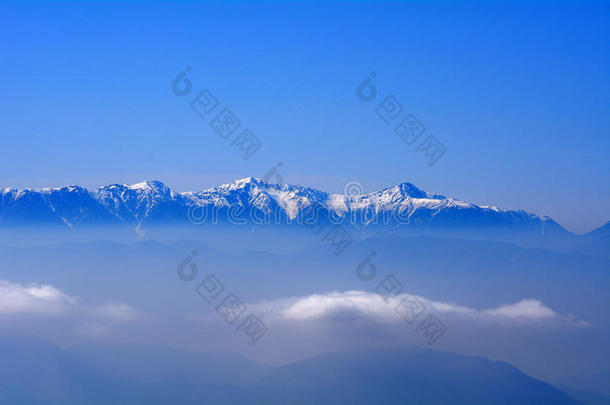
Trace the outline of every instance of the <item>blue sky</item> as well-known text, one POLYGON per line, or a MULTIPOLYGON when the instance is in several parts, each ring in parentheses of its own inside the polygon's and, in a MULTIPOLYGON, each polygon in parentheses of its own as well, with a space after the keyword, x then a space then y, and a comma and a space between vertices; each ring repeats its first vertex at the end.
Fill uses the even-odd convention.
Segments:
POLYGON ((424 189, 473 202, 508 209, 520 208, 552 217, 572 231, 585 232, 610 220, 610 7, 608 2, 489 2, 293 3, 289 2, 243 3, 48 3, 0 2, 0 76, 2 80, 0 186, 33 187, 79 184, 94 187, 109 183, 127 183, 156 178, 178 191, 199 189, 251 175, 261 177, 280 160, 285 182, 308 184, 334 192, 341 192, 346 181, 360 181, 367 192, 408 180, 424 189), (247 161, 189 108, 190 99, 207 87, 227 107, 263 142, 263 148, 247 161), (376 104, 391 94, 446 146, 447 152, 433 167, 428 166, 423 155, 405 143, 375 113, 376 104), (356 86, 373 71, 378 99, 366 104, 355 97, 356 86), (193 94, 180 98, 171 92, 171 81, 188 65, 193 94))

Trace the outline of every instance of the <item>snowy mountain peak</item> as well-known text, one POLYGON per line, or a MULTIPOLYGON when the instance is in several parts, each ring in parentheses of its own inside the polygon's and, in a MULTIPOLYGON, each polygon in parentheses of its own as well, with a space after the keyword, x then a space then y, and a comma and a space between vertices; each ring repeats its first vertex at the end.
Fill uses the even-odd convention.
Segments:
POLYGON ((237 179, 232 183, 219 186, 218 188, 233 190, 242 189, 250 189, 258 187, 267 188, 270 184, 259 178, 251 177, 245 177, 247 178, 237 179))
POLYGON ((408 197, 418 199, 445 199, 446 197, 429 193, 422 190, 413 184, 411 183, 406 182, 387 188, 379 192, 381 194, 391 195, 403 197, 408 197))
POLYGON ((171 190, 162 182, 158 180, 148 180, 150 181, 145 181, 126 186, 129 190, 133 190, 141 192, 158 194, 159 195, 165 195, 169 196, 171 194, 171 190))
POLYGON ((236 180, 232 183, 237 185, 242 186, 249 184, 262 185, 266 185, 270 184, 268 183, 264 180, 263 179, 250 176, 251 177, 247 177, 240 179, 236 180))
POLYGON ((406 182, 400 184, 394 187, 400 191, 401 195, 410 197, 415 198, 433 198, 430 194, 420 189, 411 183, 406 182))
POLYGON ((77 193, 81 194, 86 193, 88 194, 89 192, 86 188, 76 185, 69 185, 63 187, 59 189, 60 192, 77 193))
POLYGON ((77 185, 66 185, 61 187, 50 187, 38 189, 27 189, 28 191, 44 193, 44 194, 57 193, 74 193, 72 192, 81 193, 88 193, 89 191, 84 187, 77 185))

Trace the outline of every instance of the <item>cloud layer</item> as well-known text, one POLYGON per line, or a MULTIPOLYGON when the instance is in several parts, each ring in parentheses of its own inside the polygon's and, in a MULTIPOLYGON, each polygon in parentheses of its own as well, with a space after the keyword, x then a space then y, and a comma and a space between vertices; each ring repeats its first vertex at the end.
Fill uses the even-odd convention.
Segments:
POLYGON ((26 285, 0 280, 0 316, 31 316, 54 317, 80 316, 84 317, 118 322, 133 320, 141 316, 139 311, 126 303, 116 302, 106 303, 100 306, 91 306, 83 305, 77 297, 73 297, 50 285, 34 283, 26 285))
POLYGON ((446 302, 434 301, 423 297, 406 294, 402 294, 390 297, 385 297, 379 294, 361 291, 351 291, 339 292, 335 291, 325 294, 317 294, 257 303, 255 307, 271 320, 312 321, 317 320, 330 320, 360 318, 367 318, 383 323, 393 323, 401 321, 401 317, 405 320, 418 316, 426 311, 433 312, 439 317, 447 317, 465 319, 480 322, 501 322, 508 323, 553 321, 574 323, 571 317, 559 314, 536 299, 523 299, 517 302, 505 304, 497 307, 482 309, 477 309, 446 302))
POLYGON ((69 296, 54 287, 49 285, 31 284, 26 286, 19 284, 6 281, 0 280, 0 315, 27 315, 60 316, 66 314, 78 306, 77 299, 69 296))

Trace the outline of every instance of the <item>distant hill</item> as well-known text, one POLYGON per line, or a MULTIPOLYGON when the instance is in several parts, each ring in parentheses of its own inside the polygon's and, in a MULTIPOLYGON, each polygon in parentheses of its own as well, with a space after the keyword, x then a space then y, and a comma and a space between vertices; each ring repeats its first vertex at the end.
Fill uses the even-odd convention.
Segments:
POLYGON ((578 238, 572 250, 587 254, 603 257, 610 257, 610 221, 602 226, 578 238))
POLYGON ((243 387, 229 385, 231 370, 236 375, 242 373, 242 366, 248 362, 244 360, 226 362, 232 355, 181 354, 174 350, 175 357, 167 359, 160 348, 147 349, 147 357, 136 359, 139 355, 128 350, 123 351, 120 358, 114 357, 104 360, 106 364, 133 362, 146 374, 150 374, 146 369, 147 365, 155 365, 160 358, 173 364, 165 372, 148 381, 100 366, 99 362, 91 361, 91 355, 81 350, 63 350, 47 344, 35 343, 15 345, 1 344, 0 350, 3 360, 0 366, 0 402, 9 404, 105 404, 112 403, 125 405, 146 404, 211 404, 242 405, 267 404, 340 405, 344 404, 399 405, 420 404, 435 405, 485 404, 494 405, 573 405, 582 404, 548 384, 529 377, 508 364, 413 347, 398 347, 349 351, 326 354, 273 369, 266 374, 264 367, 257 367, 260 377, 259 382, 243 387), (193 381, 193 373, 212 375, 219 366, 224 370, 225 384, 193 381), (199 359, 198 372, 193 369, 189 356, 199 359))
POLYGON ((414 347, 394 347, 382 349, 358 350, 326 354, 275 369, 258 386, 265 388, 270 396, 283 399, 273 403, 310 404, 428 404, 432 405, 491 404, 499 405, 518 404, 554 405, 579 403, 548 384, 529 377, 507 363, 493 362, 477 357, 469 357, 414 347))

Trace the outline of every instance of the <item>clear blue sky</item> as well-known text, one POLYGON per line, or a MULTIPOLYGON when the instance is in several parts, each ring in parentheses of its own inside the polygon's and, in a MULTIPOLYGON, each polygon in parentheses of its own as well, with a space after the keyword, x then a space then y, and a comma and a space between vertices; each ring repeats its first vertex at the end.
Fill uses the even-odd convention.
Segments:
POLYGON ((200 3, 196 2, 158 3, 0 3, 0 79, 2 84, 0 186, 34 187, 76 184, 95 186, 157 178, 178 191, 199 189, 251 175, 260 177, 279 161, 283 161, 282 174, 286 182, 310 184, 336 193, 347 180, 361 181, 367 192, 407 180, 425 189, 476 203, 549 215, 572 231, 585 232, 610 220, 610 3, 575 2, 405 3, 200 3), (207 88, 263 141, 263 148, 247 162, 187 106, 192 96, 179 98, 170 91, 171 80, 188 65, 194 93, 207 88), (376 102, 391 93, 443 143, 449 151, 432 167, 426 166, 424 157, 402 141, 374 112, 376 102), (368 105, 355 98, 355 87, 371 72, 376 72, 377 100, 368 105))

